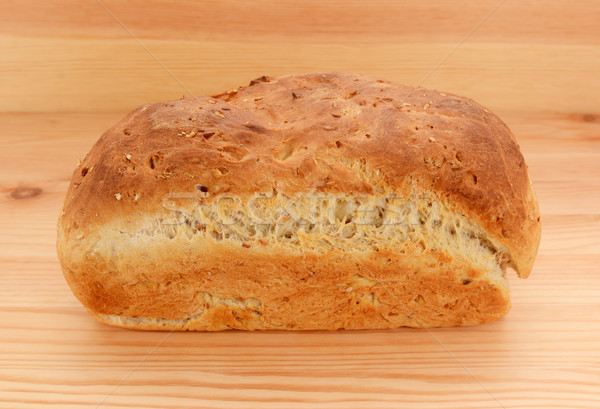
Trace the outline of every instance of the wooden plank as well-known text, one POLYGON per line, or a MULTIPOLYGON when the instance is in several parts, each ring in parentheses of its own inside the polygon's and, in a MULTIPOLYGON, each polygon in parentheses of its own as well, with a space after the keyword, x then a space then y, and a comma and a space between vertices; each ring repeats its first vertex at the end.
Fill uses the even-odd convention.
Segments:
MULTIPOLYGON (((5 57, 0 61, 0 111, 16 112, 93 111, 111 112, 129 110, 148 102, 180 98, 184 95, 212 94, 246 84, 252 79, 266 74, 273 76, 300 72, 323 71, 347 71, 368 74, 414 85, 419 84, 456 46, 457 42, 418 44, 413 43, 332 45, 305 43, 293 46, 283 43, 253 43, 188 40, 144 40, 145 49, 132 39, 22 38, 1 36, 0 51, 5 57)), ((600 45, 573 45, 465 43, 422 84, 426 87, 440 89, 473 98, 493 110, 525 112, 556 111, 575 113, 593 113, 600 105, 600 81, 590 81, 583 87, 579 85, 581 78, 594 78, 600 70, 600 45)))
MULTIPOLYGON (((219 334, 173 333, 107 401, 102 407, 249 407, 292 407, 306 408, 318 403, 320 407, 406 407, 453 407, 479 408, 504 407, 509 408, 596 407, 598 380, 593 375, 597 369, 597 343, 594 335, 600 330, 600 320, 581 316, 579 306, 559 305, 516 305, 511 318, 469 331, 469 342, 465 342, 465 329, 408 330, 332 333, 223 333, 219 334), (558 319, 567 324, 562 331, 555 331, 558 319), (168 383, 164 381, 164 372, 168 370, 168 383)), ((98 325, 93 340, 82 331, 68 331, 72 338, 66 343, 28 341, 16 347, 14 361, 4 362, 4 370, 9 376, 2 385, 6 397, 32 404, 43 402, 63 405, 76 404, 94 404, 100 400, 126 375, 126 371, 143 359, 166 334, 123 331, 98 325)), ((56 340, 66 330, 60 324, 52 333, 56 340)), ((39 316, 32 318, 42 328, 46 327, 39 316)), ((22 322, 29 322, 28 315, 18 314, 22 322)))
MULTIPOLYGON (((101 3, 138 38, 191 40, 209 38, 218 42, 238 41, 249 42, 322 43, 354 44, 358 43, 425 43, 449 41, 458 43, 491 11, 499 4, 499 0, 485 0, 467 3, 445 0, 413 2, 407 1, 372 0, 367 4, 360 0, 335 0, 331 1, 307 0, 300 2, 294 0, 241 2, 233 0, 198 2, 175 2, 167 0, 131 0, 126 3, 116 0, 104 0, 100 2, 74 2, 70 0, 22 0, 0 4, 0 32, 13 33, 23 37, 32 36, 127 38, 129 34, 110 16, 101 3)), ((597 23, 600 12, 600 4, 593 0, 580 0, 575 8, 568 2, 557 0, 546 0, 542 6, 535 0, 503 2, 486 23, 481 25, 474 36, 475 41, 518 43, 525 41, 546 44, 600 44, 600 28, 597 23)))

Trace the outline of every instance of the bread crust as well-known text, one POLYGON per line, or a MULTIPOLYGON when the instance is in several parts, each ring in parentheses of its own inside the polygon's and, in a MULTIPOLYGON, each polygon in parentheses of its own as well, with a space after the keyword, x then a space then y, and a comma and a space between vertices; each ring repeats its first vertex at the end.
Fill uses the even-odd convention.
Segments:
POLYGON ((502 270, 511 266, 523 279, 530 274, 540 239, 539 209, 523 158, 511 131, 498 117, 472 100, 447 93, 416 88, 364 76, 341 73, 315 73, 253 80, 250 85, 212 97, 205 96, 142 106, 104 133, 75 171, 59 221, 58 250, 65 277, 80 300, 100 321, 129 328, 218 330, 227 328, 250 329, 345 329, 472 325, 490 321, 506 314, 511 304, 502 270), (492 267, 453 248, 433 244, 432 230, 413 231, 398 245, 388 233, 384 247, 357 245, 358 238, 340 239, 325 247, 310 232, 311 248, 287 244, 283 236, 265 246, 259 238, 211 237, 201 229, 190 236, 190 222, 167 232, 163 227, 150 231, 148 226, 186 212, 167 208, 165 197, 209 205, 225 195, 234 196, 246 207, 257 194, 274 194, 294 199, 315 194, 377 198, 390 193, 421 209, 423 197, 447 219, 452 216, 469 225, 471 238, 498 262, 492 267), (208 299, 219 308, 197 308, 208 299))

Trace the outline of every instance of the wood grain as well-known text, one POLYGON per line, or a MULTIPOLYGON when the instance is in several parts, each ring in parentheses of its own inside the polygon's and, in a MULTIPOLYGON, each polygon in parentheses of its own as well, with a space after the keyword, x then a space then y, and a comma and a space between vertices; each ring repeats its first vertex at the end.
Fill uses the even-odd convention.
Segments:
MULTIPOLYGON (((244 84, 254 77, 313 71, 341 70, 376 75, 411 84, 420 83, 497 4, 498 0, 488 0, 466 5, 452 1, 420 2, 371 1, 368 7, 361 1, 234 1, 182 2, 177 6, 165 0, 123 2, 108 0, 102 2, 118 20, 113 19, 96 1, 83 4, 69 0, 54 1, 28 0, 0 5, 0 51, 4 58, 0 70, 0 111, 126 111, 147 102, 179 98, 183 95, 213 93, 244 84)), ((564 1, 505 1, 423 85, 431 88, 446 89, 450 83, 453 92, 470 96, 494 110, 532 111, 593 112, 600 104, 600 86, 597 80, 600 60, 600 3, 592 0, 581 1, 576 8, 564 1)))
POLYGON ((235 87, 258 75, 330 69, 356 71, 416 84, 424 78, 498 2, 431 2, 347 1, 168 2, 164 1, 103 2, 184 85, 175 80, 96 2, 30 0, 0 3, 0 237, 0 408, 90 408, 163 408, 600 408, 600 169, 600 3, 507 1, 423 84, 471 96, 499 113, 514 132, 524 153, 542 209, 543 235, 536 266, 528 281, 510 277, 514 308, 504 320, 482 327, 417 330, 334 332, 184 333, 132 332, 100 325, 88 316, 65 284, 55 252, 55 224, 72 171, 101 133, 134 107, 146 102, 179 97, 186 92, 207 93, 235 87))

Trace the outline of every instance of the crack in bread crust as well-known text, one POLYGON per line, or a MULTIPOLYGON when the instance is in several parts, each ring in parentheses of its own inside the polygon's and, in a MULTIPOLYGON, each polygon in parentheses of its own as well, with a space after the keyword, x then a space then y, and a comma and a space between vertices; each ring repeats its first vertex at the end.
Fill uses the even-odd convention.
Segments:
MULTIPOLYGON (((128 231, 115 228, 115 232, 143 244, 146 240, 159 236, 171 239, 180 236, 188 238, 192 247, 197 240, 207 240, 213 243, 228 241, 247 248, 277 245, 289 254, 302 254, 306 249, 324 253, 333 250, 366 252, 378 248, 385 248, 402 254, 407 246, 424 251, 430 249, 447 253, 484 270, 491 270, 498 266, 504 270, 511 262, 510 254, 506 248, 498 246, 489 239, 485 231, 463 215, 453 212, 440 201, 422 192, 406 197, 389 194, 384 196, 337 194, 322 194, 298 196, 291 198, 276 191, 243 198, 229 195, 203 200, 190 195, 170 195, 165 201, 166 213, 153 217, 145 217, 138 222, 142 227, 136 230, 128 231)), ((123 239, 123 245, 128 246, 127 242, 123 239)))

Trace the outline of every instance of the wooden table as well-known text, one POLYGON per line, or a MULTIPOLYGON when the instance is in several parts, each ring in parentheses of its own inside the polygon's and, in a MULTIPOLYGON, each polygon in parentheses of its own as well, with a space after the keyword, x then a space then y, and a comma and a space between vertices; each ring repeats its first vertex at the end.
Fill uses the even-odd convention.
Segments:
POLYGON ((291 1, 219 2, 115 1, 29 1, 3 1, 0 6, 0 379, 0 408, 198 408, 600 408, 600 24, 599 2, 517 1, 495 2, 427 2, 291 1), (513 309, 504 320, 481 327, 448 329, 338 332, 172 333, 127 331, 98 324, 85 312, 66 286, 55 253, 55 224, 73 169, 99 135, 128 111, 143 103, 229 89, 258 76, 318 70, 354 71, 471 96, 499 114, 515 132, 530 169, 543 214, 543 237, 534 271, 527 281, 511 277, 513 309))

